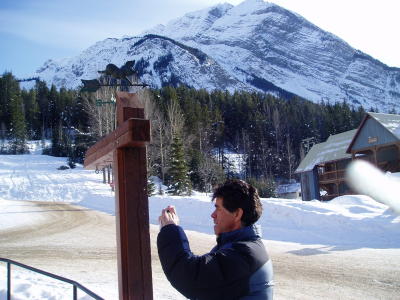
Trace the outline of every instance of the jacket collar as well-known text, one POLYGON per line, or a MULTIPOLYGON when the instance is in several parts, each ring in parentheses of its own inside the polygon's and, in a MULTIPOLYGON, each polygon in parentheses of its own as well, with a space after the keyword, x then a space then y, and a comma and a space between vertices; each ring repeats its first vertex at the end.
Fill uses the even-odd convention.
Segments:
POLYGON ((222 233, 217 237, 217 244, 219 247, 227 243, 232 243, 237 241, 261 238, 261 227, 262 226, 253 224, 253 225, 240 228, 241 229, 235 230, 230 232, 222 233))

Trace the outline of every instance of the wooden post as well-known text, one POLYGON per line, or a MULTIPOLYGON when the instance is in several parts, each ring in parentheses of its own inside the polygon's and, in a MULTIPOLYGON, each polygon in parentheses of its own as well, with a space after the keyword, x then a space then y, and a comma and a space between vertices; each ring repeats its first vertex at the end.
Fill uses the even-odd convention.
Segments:
POLYGON ((373 153, 373 157, 375 166, 378 168, 379 168, 378 164, 377 155, 377 148, 375 145, 372 149, 373 153))
MULTIPOLYGON (((120 299, 152 299, 152 284, 149 216, 147 189, 147 180, 146 147, 118 148, 114 153, 114 164, 116 188, 116 207, 117 229, 118 263, 119 291, 120 299)), ((117 127, 130 118, 144 118, 144 110, 135 94, 130 94, 125 92, 117 93, 117 127)))
POLYGON ((146 146, 150 139, 150 124, 148 120, 144 120, 144 109, 136 94, 124 92, 117 92, 117 129, 108 135, 89 149, 86 154, 85 168, 95 168, 101 165, 108 165, 112 160, 116 192, 116 213, 119 296, 120 300, 148 300, 153 299, 152 292, 152 282, 150 236, 147 188, 146 146))

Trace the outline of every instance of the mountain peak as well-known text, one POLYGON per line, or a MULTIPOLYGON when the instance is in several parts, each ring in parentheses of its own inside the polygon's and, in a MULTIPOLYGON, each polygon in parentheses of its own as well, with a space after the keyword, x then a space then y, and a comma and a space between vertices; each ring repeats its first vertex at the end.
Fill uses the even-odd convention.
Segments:
POLYGON ((267 11, 265 10, 271 7, 277 7, 281 8, 281 7, 273 3, 264 1, 262 0, 246 0, 236 5, 232 11, 232 12, 246 14, 255 14, 253 13, 259 14, 267 11))
POLYGON ((211 27, 214 22, 226 14, 234 6, 228 3, 223 3, 197 11, 186 13, 183 17, 172 20, 165 25, 158 25, 151 29, 147 30, 142 33, 144 35, 154 33, 165 35, 164 32, 166 29, 174 31, 176 31, 176 34, 183 37, 188 36, 189 37, 193 35, 193 32, 199 32, 207 30, 211 27))
POLYGON ((238 6, 243 5, 252 5, 262 3, 268 3, 263 0, 245 0, 243 1, 242 2, 238 4, 238 6))
POLYGON ((236 5, 238 6, 235 6, 236 9, 245 10, 253 10, 270 6, 274 4, 260 0, 246 0, 236 5))

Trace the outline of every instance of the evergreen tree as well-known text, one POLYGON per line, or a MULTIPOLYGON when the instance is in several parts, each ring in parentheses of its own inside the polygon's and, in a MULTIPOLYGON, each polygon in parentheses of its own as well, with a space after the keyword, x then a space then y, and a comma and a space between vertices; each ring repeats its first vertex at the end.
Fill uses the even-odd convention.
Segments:
POLYGON ((38 103, 40 112, 39 116, 41 132, 40 134, 42 140, 49 138, 51 135, 51 119, 49 115, 48 105, 49 103, 48 96, 49 98, 49 90, 45 82, 43 81, 38 81, 35 86, 36 94, 36 102, 38 103))
POLYGON ((11 99, 16 97, 16 95, 20 95, 20 91, 19 84, 14 76, 9 72, 5 72, 0 78, 0 126, 5 125, 7 132, 10 130, 11 118, 11 99))
POLYGON ((7 131, 6 126, 4 122, 0 122, 0 154, 5 153, 7 153, 6 144, 5 139, 6 141, 7 133, 6 135, 7 131))
POLYGON ((41 126, 39 106, 37 102, 35 89, 31 89, 30 91, 22 90, 22 96, 23 100, 25 109, 25 116, 27 127, 28 138, 33 139, 41 139, 41 126))
POLYGON ((264 198, 276 197, 276 185, 273 179, 271 178, 261 179, 249 178, 247 182, 257 188, 259 195, 264 198))
POLYGON ((87 134, 77 134, 74 138, 74 142, 67 154, 68 154, 69 160, 73 163, 78 163, 83 164, 84 160, 85 154, 88 148, 93 145, 96 141, 91 135, 87 134))
POLYGON ((10 133, 10 152, 13 154, 21 154, 29 152, 26 143, 27 136, 24 111, 23 105, 22 98, 19 92, 11 96, 10 103, 11 116, 10 133))
POLYGON ((57 130, 56 127, 59 126, 60 115, 60 111, 58 109, 59 94, 55 86, 53 84, 48 95, 47 112, 49 119, 50 126, 54 134, 54 130, 57 130))
POLYGON ((188 167, 186 163, 183 144, 179 136, 175 136, 172 143, 170 157, 171 161, 170 164, 170 168, 168 172, 168 182, 169 180, 168 193, 174 195, 191 195, 191 183, 188 176, 188 167))
POLYGON ((147 194, 149 197, 155 194, 156 192, 156 187, 152 180, 148 179, 147 182, 147 194))
MULTIPOLYGON (((62 157, 67 157, 65 156, 71 157, 72 153, 70 137, 68 134, 68 131, 64 130, 61 119, 60 120, 59 118, 58 123, 54 128, 53 126, 52 141, 52 146, 50 152, 51 156, 62 157)), ((72 159, 71 162, 72 164, 72 159)))

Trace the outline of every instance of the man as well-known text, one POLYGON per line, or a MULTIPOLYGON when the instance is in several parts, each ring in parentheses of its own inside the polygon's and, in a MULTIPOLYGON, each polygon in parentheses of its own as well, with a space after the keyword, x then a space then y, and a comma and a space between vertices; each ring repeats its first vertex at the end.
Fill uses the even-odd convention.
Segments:
POLYGON ((169 206, 163 210, 159 220, 161 228, 157 240, 158 251, 163 270, 171 284, 188 299, 204 300, 243 299, 271 300, 273 295, 272 286, 272 280, 273 274, 272 265, 260 236, 254 223, 258 220, 262 213, 262 206, 256 189, 242 180, 230 180, 216 189, 212 197, 215 204, 215 209, 211 216, 214 221, 214 231, 217 237, 217 245, 207 254, 198 257, 191 252, 187 238, 182 228, 178 226, 179 219, 173 206, 169 206))

